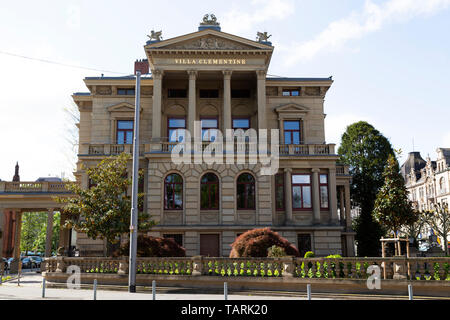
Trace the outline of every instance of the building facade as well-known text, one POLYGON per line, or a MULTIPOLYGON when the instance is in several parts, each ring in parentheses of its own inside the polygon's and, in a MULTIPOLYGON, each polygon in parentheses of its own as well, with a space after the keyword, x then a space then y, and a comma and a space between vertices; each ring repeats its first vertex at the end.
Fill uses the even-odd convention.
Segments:
MULTIPOLYGON (((334 144, 325 144, 324 103, 325 95, 334 82, 331 78, 284 78, 268 77, 267 72, 274 48, 264 34, 259 34, 259 40, 255 41, 222 32, 217 21, 208 21, 200 26, 199 31, 163 41, 158 34, 152 36, 145 46, 146 59, 135 61, 135 71, 141 71, 140 166, 146 173, 143 187, 146 194, 145 209, 157 224, 149 234, 155 236, 171 237, 186 248, 187 255, 229 256, 230 246, 238 235, 250 229, 268 227, 280 233, 303 252, 312 250, 319 256, 331 254, 354 255, 354 233, 351 229, 349 176, 348 168, 338 164, 334 144), (219 141, 219 131, 225 133, 227 129, 279 129, 279 141, 270 141, 269 150, 277 142, 279 154, 279 170, 272 175, 262 175, 263 164, 252 162, 248 145, 241 150, 238 144, 232 140, 233 151, 232 162, 225 161, 209 164, 205 162, 176 164, 172 161, 171 154, 177 144, 185 138, 184 129, 201 137, 200 150, 195 149, 191 156, 193 161, 197 151, 203 151, 211 141, 219 141), (245 163, 234 161, 240 155, 244 157, 245 163)), ((89 93, 74 93, 73 98, 80 110, 79 137, 79 159, 75 176, 84 187, 89 188, 89 180, 83 166, 90 168, 106 157, 132 151, 135 99, 135 77, 102 77, 84 78, 89 93)), ((104 253, 104 244, 101 240, 94 241, 79 233, 76 244, 82 255, 98 255, 104 253)))
MULTIPOLYGON (((419 152, 414 152, 410 153, 408 159, 402 166, 401 171, 406 183, 406 187, 409 192, 409 196, 415 209, 421 212, 432 210, 436 204, 444 204, 448 206, 450 203, 450 148, 437 148, 437 160, 433 162, 429 156, 424 161, 419 152)), ((442 247, 444 245, 441 238, 442 247)))

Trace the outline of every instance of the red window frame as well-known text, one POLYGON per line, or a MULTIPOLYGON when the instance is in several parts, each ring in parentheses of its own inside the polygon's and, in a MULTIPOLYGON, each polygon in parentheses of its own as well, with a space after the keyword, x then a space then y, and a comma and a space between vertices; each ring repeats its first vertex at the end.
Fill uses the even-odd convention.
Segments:
POLYGON ((284 173, 277 173, 275 176, 275 203, 276 211, 284 211, 285 209, 285 177, 284 173), (282 197, 281 202, 282 206, 280 207, 278 206, 279 202, 277 198, 278 197, 278 193, 277 192, 278 188, 281 188, 282 190, 282 197), (281 181, 282 182, 277 181, 277 178, 281 180, 281 181))
POLYGON ((299 136, 299 144, 301 144, 302 140, 302 136, 301 132, 302 126, 301 128, 302 122, 299 120, 284 120, 283 124, 284 128, 284 133, 283 137, 285 145, 286 144, 286 140, 285 136, 287 132, 288 134, 289 132, 290 136, 291 145, 294 145, 293 140, 294 142, 294 133, 298 132, 299 136), (285 127, 286 122, 298 122, 299 125, 299 129, 286 129, 286 125, 285 127))
POLYGON ((164 180, 164 206, 165 210, 183 210, 184 201, 183 200, 183 179, 179 174, 173 173, 168 175, 167 175, 164 180), (175 194, 175 186, 177 185, 181 185, 181 207, 176 209, 175 204, 175 200, 174 198, 172 202, 174 206, 170 207, 168 206, 168 202, 167 187, 170 186, 172 190, 172 194, 175 194), (180 178, 181 182, 167 182, 167 178, 171 176, 175 175, 180 178))
MULTIPOLYGON (((203 185, 207 187, 208 201, 209 206, 207 207, 201 207, 201 210, 219 210, 219 178, 213 173, 207 173, 202 176, 200 186, 201 184, 201 189, 202 189, 203 185), (211 190, 210 186, 212 185, 216 185, 217 191, 214 198, 215 202, 217 206, 216 207, 212 206, 213 201, 211 193, 212 188, 211 190), (214 176, 216 180, 215 181, 211 181, 203 182, 202 179, 208 175, 212 175, 214 176)), ((202 191, 203 190, 200 190, 200 196, 202 192, 202 191)), ((202 205, 200 200, 200 206, 202 205)))
POLYGON ((329 191, 329 175, 327 174, 319 174, 319 187, 320 205, 321 209, 329 209, 329 202, 330 198, 329 191), (322 199, 321 187, 326 187, 327 189, 327 207, 323 206, 322 199), (320 179, 321 177, 322 176, 326 176, 327 180, 327 183, 321 183, 320 179))
POLYGON ((237 210, 255 210, 256 208, 256 193, 255 180, 254 176, 248 173, 241 173, 243 174, 239 175, 237 180, 236 181, 236 200, 237 210), (244 207, 239 207, 238 196, 239 189, 238 186, 240 185, 244 185, 244 207), (251 208, 249 205, 249 197, 248 186, 253 189, 253 205, 251 208), (252 179, 252 181, 239 182, 239 178, 244 175, 249 175, 252 179))
POLYGON ((171 137, 169 132, 172 130, 186 129, 186 117, 181 116, 177 117, 174 117, 172 116, 167 118, 167 139, 170 143, 170 139, 171 137), (170 127, 170 120, 173 120, 171 119, 176 120, 184 120, 184 127, 170 127))
POLYGON ((312 176, 311 174, 303 173, 293 173, 291 177, 292 181, 292 186, 291 190, 292 198, 292 207, 294 211, 308 211, 312 210, 313 205, 312 200, 312 176), (303 187, 309 187, 310 191, 311 205, 311 207, 304 207, 303 187), (294 205, 294 187, 300 187, 300 193, 301 197, 300 202, 301 207, 297 209, 294 205), (309 176, 310 180, 310 184, 304 183, 294 183, 293 181, 293 177, 295 176, 309 176))
POLYGON ((116 125, 116 140, 117 144, 128 144, 126 143, 128 135, 131 135, 131 141, 133 141, 134 127, 134 121, 132 120, 117 120, 116 125), (133 123, 133 128, 131 129, 120 129, 118 124, 122 122, 129 122, 133 123), (124 143, 119 143, 119 133, 122 132, 124 133, 124 143))

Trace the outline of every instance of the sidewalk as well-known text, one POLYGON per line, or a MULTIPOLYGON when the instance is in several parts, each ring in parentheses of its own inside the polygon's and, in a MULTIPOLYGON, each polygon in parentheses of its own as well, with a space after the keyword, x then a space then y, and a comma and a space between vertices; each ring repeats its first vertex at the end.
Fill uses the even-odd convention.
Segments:
MULTIPOLYGON (((26 273, 21 277, 20 286, 17 285, 17 280, 6 282, 0 286, 0 300, 94 300, 94 295, 93 290, 58 289, 46 288, 46 298, 42 299, 42 275, 34 273, 26 273)), ((152 296, 151 292, 145 293, 136 293, 132 294, 125 291, 113 291, 97 290, 97 300, 152 300, 152 296)), ((198 294, 186 293, 182 294, 176 293, 156 293, 156 300, 224 300, 224 294, 198 294)), ((228 300, 305 300, 305 298, 299 297, 271 296, 251 295, 235 295, 228 293, 228 300)))

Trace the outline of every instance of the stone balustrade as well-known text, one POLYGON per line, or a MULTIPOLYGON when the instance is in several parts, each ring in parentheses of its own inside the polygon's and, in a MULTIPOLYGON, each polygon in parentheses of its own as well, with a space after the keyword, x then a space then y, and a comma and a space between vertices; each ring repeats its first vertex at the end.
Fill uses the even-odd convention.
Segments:
POLYGON ((67 193, 69 192, 66 187, 68 183, 64 182, 12 182, 0 181, 0 193, 67 193))
MULTIPOLYGON (((186 258, 137 258, 137 274, 164 275, 242 277, 263 277, 343 279, 365 279, 370 275, 367 270, 369 266, 378 265, 380 269, 382 279, 391 279, 400 280, 405 279, 418 280, 450 280, 450 258, 407 258, 403 257, 383 258, 316 258, 304 259, 291 257, 275 258, 215 258, 198 256, 186 258)), ((65 272, 68 266, 77 265, 83 273, 128 274, 128 258, 79 258, 57 257, 46 259, 42 270, 48 273, 65 272)))
MULTIPOLYGON (((279 156, 310 156, 335 155, 335 144, 306 144, 304 145, 279 145, 279 156)), ((133 152, 132 145, 99 144, 98 144, 87 144, 82 146, 81 155, 88 156, 104 156, 117 155, 124 152, 130 154, 133 152)), ((140 146, 140 153, 141 157, 145 153, 171 153, 174 148, 179 143, 175 142, 153 142, 155 143, 145 144, 140 146)), ((248 143, 242 144, 235 143, 233 148, 234 152, 238 154, 241 153, 248 154, 254 150, 257 152, 258 148, 258 144, 252 145, 248 143)), ((202 142, 198 151, 193 143, 191 149, 196 152, 203 152, 210 144, 210 142, 202 142)), ((224 154, 226 149, 226 143, 223 146, 224 154)), ((267 147, 269 153, 271 149, 269 144, 267 147)))

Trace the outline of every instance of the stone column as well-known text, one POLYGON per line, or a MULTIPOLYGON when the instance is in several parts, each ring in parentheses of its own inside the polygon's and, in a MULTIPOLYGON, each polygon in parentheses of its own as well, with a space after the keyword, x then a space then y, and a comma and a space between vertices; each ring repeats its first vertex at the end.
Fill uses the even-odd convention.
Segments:
POLYGON ((344 220, 345 222, 345 212, 344 195, 344 191, 343 187, 339 187, 340 206, 340 218, 341 224, 344 220))
POLYGON ((51 257, 52 249, 52 243, 53 227, 54 209, 52 208, 53 209, 48 209, 47 228, 46 237, 45 256, 46 257, 51 257))
POLYGON ((331 222, 333 224, 338 224, 337 207, 337 197, 336 176, 336 169, 334 168, 329 170, 329 197, 330 201, 329 206, 330 204, 331 222))
POLYGON ((162 112, 161 114, 162 104, 162 88, 163 70, 153 70, 152 73, 154 85, 153 94, 152 129, 152 141, 160 141, 161 135, 161 118, 162 112))
POLYGON ((66 217, 66 213, 65 215, 62 211, 60 214, 60 235, 58 247, 63 247, 64 249, 64 255, 67 256, 69 255, 69 237, 70 235, 69 230, 63 227, 65 223, 66 217))
POLYGON ((347 184, 345 186, 345 208, 346 226, 348 230, 350 230, 352 226, 351 211, 351 207, 350 190, 350 186, 351 185, 347 184))
POLYGON ((4 246, 3 244, 5 240, 6 236, 5 230, 4 219, 5 214, 4 213, 5 210, 1 210, 3 211, 0 211, 0 230, 1 234, 0 241, 0 274, 3 274, 4 267, 3 262, 3 250, 4 246))
POLYGON ((223 71, 224 79, 224 83, 223 104, 223 131, 222 129, 224 136, 226 133, 226 129, 232 129, 232 122, 231 101, 231 81, 232 71, 230 70, 225 70, 227 71, 223 71))
POLYGON ((285 191, 284 189, 285 204, 286 224, 290 224, 293 223, 293 219, 292 198, 292 170, 291 168, 287 168, 283 170, 285 175, 284 177, 285 191))
POLYGON ((266 112, 266 71, 264 70, 258 70, 257 73, 257 89, 258 117, 258 129, 267 129, 266 112))
POLYGON ((14 247, 14 251, 13 256, 15 261, 16 260, 20 259, 20 255, 21 251, 20 247, 21 237, 22 216, 22 212, 19 211, 15 211, 15 215, 16 219, 15 224, 15 230, 14 247))
POLYGON ((313 220, 314 224, 320 224, 320 217, 321 211, 320 204, 320 200, 319 179, 319 175, 320 169, 312 169, 312 185, 311 183, 312 191, 312 199, 313 211, 314 215, 313 220))
POLYGON ((189 78, 189 93, 188 98, 189 96, 188 115, 187 128, 190 132, 192 137, 194 137, 194 123, 196 116, 196 87, 197 71, 193 70, 189 70, 188 72, 189 78))

